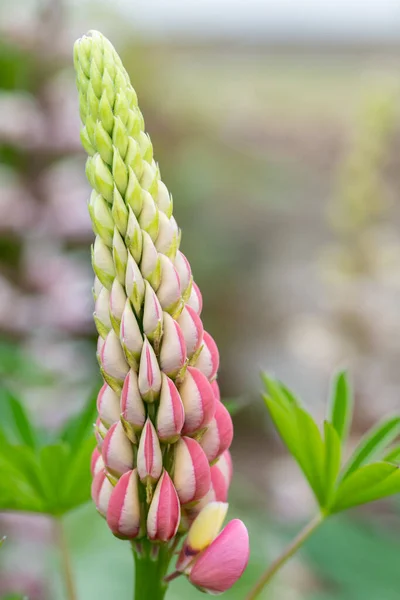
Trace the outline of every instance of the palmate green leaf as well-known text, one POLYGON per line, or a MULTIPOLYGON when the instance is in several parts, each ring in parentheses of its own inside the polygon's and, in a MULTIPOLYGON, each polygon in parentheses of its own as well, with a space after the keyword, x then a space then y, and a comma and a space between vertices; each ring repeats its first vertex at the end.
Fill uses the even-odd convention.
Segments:
POLYGON ((324 425, 325 447, 324 463, 323 470, 325 477, 324 485, 325 495, 325 507, 329 507, 333 497, 340 470, 341 462, 341 443, 337 432, 333 425, 329 422, 325 420, 324 425))
POLYGON ((367 503, 389 496, 400 493, 400 470, 398 466, 382 461, 360 467, 341 482, 337 491, 334 502, 331 508, 331 512, 338 512, 359 505, 367 503))
POLYGON ((332 385, 332 391, 328 413, 328 421, 330 421, 337 432, 340 439, 346 440, 351 423, 353 410, 353 396, 347 372, 345 371, 340 371, 335 376, 332 385))
POLYGON ((400 417, 394 417, 384 421, 373 428, 363 437, 345 467, 342 476, 343 480, 348 477, 361 466, 377 456, 381 451, 386 449, 400 434, 400 417))

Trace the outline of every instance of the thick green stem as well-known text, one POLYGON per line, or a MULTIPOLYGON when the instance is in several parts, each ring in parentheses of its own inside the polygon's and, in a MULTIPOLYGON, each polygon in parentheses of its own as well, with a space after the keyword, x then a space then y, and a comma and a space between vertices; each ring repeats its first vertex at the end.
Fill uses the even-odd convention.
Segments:
POLYGON ((165 576, 166 576, 172 553, 170 548, 165 545, 158 546, 147 541, 143 540, 140 544, 140 551, 138 552, 133 544, 133 551, 135 563, 135 581, 134 600, 163 600, 169 584, 164 581, 165 576))
POLYGON ((57 543, 60 551, 61 565, 63 573, 66 596, 67 600, 77 600, 77 594, 73 577, 72 566, 63 524, 61 517, 54 519, 54 524, 57 543))
POLYGON ((311 521, 305 527, 283 552, 270 566, 262 575, 251 591, 246 597, 246 600, 255 600, 259 595, 265 586, 269 583, 272 578, 281 568, 296 552, 318 527, 323 522, 324 518, 322 515, 318 515, 311 521))

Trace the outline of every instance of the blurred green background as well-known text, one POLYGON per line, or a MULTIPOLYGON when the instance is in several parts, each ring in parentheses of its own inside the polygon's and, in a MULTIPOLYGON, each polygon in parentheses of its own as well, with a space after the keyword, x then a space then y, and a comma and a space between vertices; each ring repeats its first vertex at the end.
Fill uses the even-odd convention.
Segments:
MULTIPOLYGON (((52 429, 79 410, 97 378, 89 248, 92 236, 86 203, 90 189, 85 180, 71 52, 74 39, 94 27, 111 38, 132 77, 164 180, 173 194, 176 218, 183 231, 182 246, 204 295, 204 325, 214 335, 221 352, 220 382, 224 398, 238 398, 242 408, 235 416, 235 438, 232 450, 235 467, 230 514, 244 519, 251 533, 251 561, 245 576, 225 597, 232 600, 242 598, 260 572, 316 509, 310 492, 274 433, 259 394, 259 369, 269 369, 295 389, 317 417, 323 414, 330 375, 337 366, 350 367, 356 391, 356 414, 350 446, 377 419, 399 408, 400 298, 400 116, 399 111, 400 67, 400 3, 390 1, 320 3, 310 0, 293 3, 223 0, 202 3, 166 0, 99 2, 59 0, 1 0, 0 19, 0 377, 22 394, 35 422, 52 429)), ((400 597, 400 502, 390 500, 333 519, 323 527, 261 597, 276 600, 394 600, 400 597)), ((31 600, 63 600, 52 526, 44 517, 2 515, 0 529, 9 539, 0 556, 0 594, 27 593, 31 600)), ((114 539, 90 504, 68 517, 68 531, 80 599, 129 598, 133 574, 128 545, 114 539)), ((187 582, 172 583, 169 600, 202 598, 187 582)))

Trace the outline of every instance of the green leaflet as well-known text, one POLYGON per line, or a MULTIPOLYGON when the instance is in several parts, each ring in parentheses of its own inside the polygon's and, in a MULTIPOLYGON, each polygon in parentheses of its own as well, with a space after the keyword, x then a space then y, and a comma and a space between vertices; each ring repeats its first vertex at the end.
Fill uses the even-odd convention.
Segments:
POLYGON ((384 461, 389 462, 396 464, 400 464, 400 445, 396 446, 389 451, 384 457, 384 461))
POLYGON ((346 371, 341 371, 333 378, 332 390, 328 413, 328 419, 332 424, 341 440, 346 440, 351 423, 353 408, 353 396, 346 371))
POLYGON ((325 449, 323 470, 325 475, 324 483, 325 499, 325 506, 329 507, 333 496, 340 471, 341 463, 341 443, 337 431, 332 424, 327 421, 324 422, 325 449))

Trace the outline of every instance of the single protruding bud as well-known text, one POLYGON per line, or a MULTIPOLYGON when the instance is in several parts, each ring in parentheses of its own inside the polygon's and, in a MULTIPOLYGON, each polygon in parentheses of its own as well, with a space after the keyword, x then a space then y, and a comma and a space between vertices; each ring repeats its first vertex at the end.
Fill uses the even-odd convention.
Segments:
POLYGON ((206 375, 207 378, 211 381, 215 378, 219 367, 219 354, 217 346, 213 338, 208 332, 204 331, 203 338, 203 346, 201 351, 196 361, 195 366, 206 375))
POLYGON ((182 504, 187 504, 200 499, 209 491, 211 480, 210 469, 209 464, 204 452, 198 442, 191 438, 183 437, 175 444, 175 455, 173 479, 179 498, 182 504))
POLYGON ((160 284, 161 278, 161 262, 160 257, 156 249, 154 244, 149 235, 146 231, 142 231, 142 239, 143 241, 142 254, 140 266, 143 277, 149 282, 154 290, 157 290, 160 284))
POLYGON ((182 401, 178 391, 173 381, 162 372, 162 383, 156 425, 159 439, 164 442, 173 443, 179 438, 184 422, 184 409, 182 401))
POLYGON ((212 462, 230 447, 233 437, 233 425, 231 417, 225 406, 219 401, 216 404, 215 415, 209 424, 205 432, 200 439, 200 443, 209 461, 212 462))
POLYGON ((186 305, 177 319, 185 340, 187 355, 190 359, 199 349, 203 340, 203 327, 201 319, 191 306, 186 305))
POLYGON ((97 443, 97 446, 100 451, 103 445, 104 439, 108 431, 108 429, 102 422, 100 418, 101 417, 98 417, 95 424, 94 425, 94 432, 97 443))
POLYGON ((104 470, 100 470, 95 476, 92 483, 91 490, 91 495, 97 509, 102 516, 106 517, 109 502, 113 488, 112 484, 107 477, 104 470))
POLYGON ((106 337, 112 326, 109 312, 110 292, 104 287, 102 285, 96 299, 95 306, 94 318, 97 330, 99 334, 102 338, 106 338, 106 337))
POLYGON ((131 306, 130 300, 126 299, 120 325, 120 337, 126 358, 131 368, 137 371, 139 367, 139 362, 143 344, 143 338, 135 315, 131 306))
POLYGON ((200 315, 202 310, 202 296, 199 288, 195 282, 192 283, 191 292, 189 298, 187 301, 187 305, 188 305, 194 309, 198 315, 200 315))
POLYGON ((105 466, 113 475, 119 476, 133 468, 133 463, 134 459, 132 446, 124 431, 122 423, 120 421, 111 426, 104 440, 102 448, 102 455, 105 466))
POLYGON ((143 278, 138 266, 129 252, 128 254, 127 265, 125 279, 125 288, 128 297, 131 301, 136 314, 139 315, 140 313, 145 291, 145 287, 143 278))
POLYGON ((146 414, 144 404, 139 391, 137 373, 131 369, 126 376, 122 389, 121 396, 121 406, 122 416, 125 422, 131 426, 136 431, 141 431, 145 422, 146 414))
POLYGON ((189 571, 188 577, 191 583, 203 590, 213 594, 217 594, 222 593, 231 588, 236 581, 241 577, 247 565, 249 557, 249 539, 247 530, 242 521, 236 519, 229 522, 223 530, 205 550, 198 555, 188 569, 189 571))
POLYGON ((97 410, 102 423, 107 427, 109 427, 120 419, 120 407, 119 398, 115 392, 105 383, 99 391, 97 399, 97 410))
POLYGON ((180 505, 177 493, 168 473, 164 470, 155 490, 150 506, 147 519, 147 534, 150 540, 166 542, 172 539, 176 534, 180 520, 180 505))
POLYGON ((141 511, 139 495, 137 470, 134 469, 123 474, 113 489, 109 500, 107 514, 107 523, 114 535, 118 537, 133 539, 139 535, 141 523, 141 511))
POLYGON ((162 327, 163 323, 163 312, 156 294, 148 281, 145 281, 145 285, 146 289, 145 293, 143 313, 143 320, 142 324, 144 333, 153 344, 156 349, 159 347, 163 329, 162 327))
POLYGON ((122 316, 125 306, 127 300, 125 292, 123 287, 119 281, 115 279, 112 285, 109 298, 109 308, 111 319, 114 329, 117 335, 119 335, 120 325, 122 316))
POLYGON ((121 346, 118 338, 113 329, 108 334, 103 345, 99 356, 103 372, 104 375, 108 383, 112 383, 109 378, 115 381, 116 386, 121 385, 129 369, 129 367, 127 363, 121 346))
POLYGON ((110 289, 115 277, 115 269, 112 254, 110 250, 99 236, 96 236, 94 244, 92 248, 92 266, 95 273, 103 285, 108 289, 110 289))
POLYGON ((90 465, 92 477, 94 478, 97 474, 98 472, 103 471, 104 471, 104 462, 102 458, 101 454, 97 447, 93 450, 93 452, 91 458, 91 465, 90 465))
POLYGON ((139 476, 142 482, 153 484, 159 479, 162 471, 162 455, 159 441, 154 427, 150 419, 148 418, 145 424, 140 437, 137 458, 137 467, 139 476))
POLYGON ((202 429, 209 424, 215 413, 216 405, 213 391, 209 382, 204 374, 196 368, 192 367, 188 367, 183 381, 179 388, 180 395, 185 409, 185 423, 183 429, 183 434, 192 434, 202 429))
POLYGON ((157 295, 163 310, 173 314, 177 311, 181 301, 180 282, 179 276, 177 271, 169 258, 162 254, 160 254, 161 268, 161 281, 157 291, 157 295))
POLYGON ((160 364, 162 371, 170 377, 175 378, 182 369, 186 361, 186 347, 183 334, 179 325, 168 313, 164 313, 163 318, 163 335, 161 343, 160 356, 160 364))
POLYGON ((141 396, 147 402, 152 402, 158 397, 161 387, 161 373, 155 353, 147 338, 145 338, 141 353, 138 377, 138 383, 141 396))
POLYGON ((179 250, 176 255, 174 264, 179 276, 180 280, 180 286, 181 294, 185 299, 185 301, 189 299, 186 296, 188 291, 191 287, 192 277, 191 268, 189 262, 184 254, 179 250))

